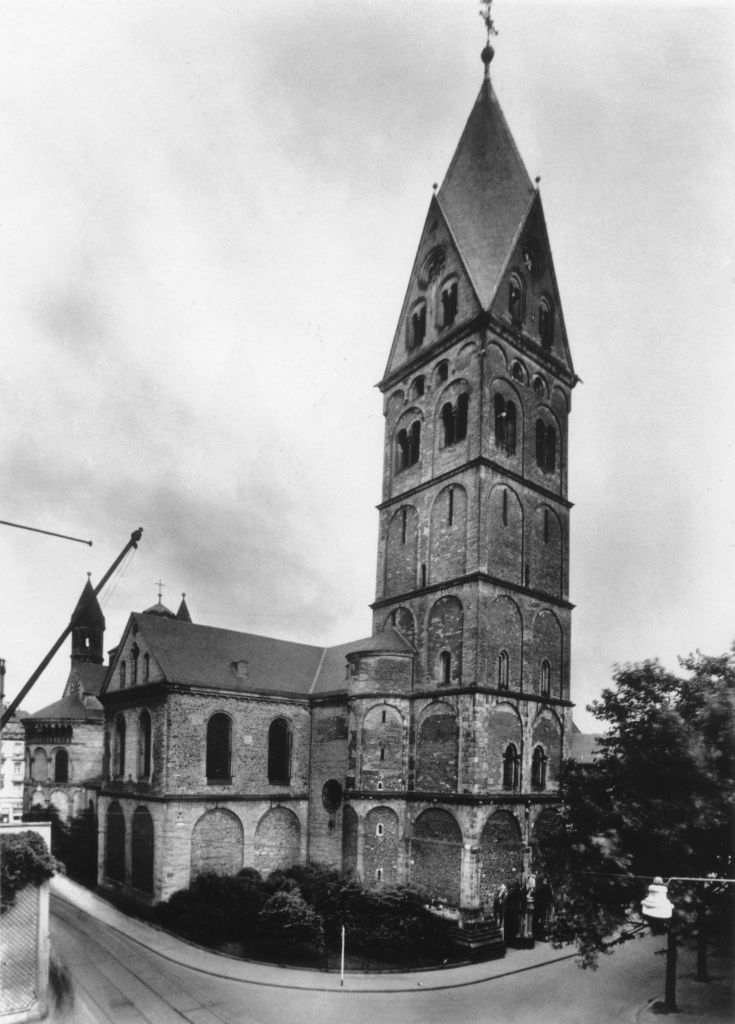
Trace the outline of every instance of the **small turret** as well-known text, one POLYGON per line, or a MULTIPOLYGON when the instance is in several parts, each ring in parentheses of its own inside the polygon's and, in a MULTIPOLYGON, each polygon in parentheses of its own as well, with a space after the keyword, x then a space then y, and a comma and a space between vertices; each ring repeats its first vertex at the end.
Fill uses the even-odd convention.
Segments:
POLYGON ((153 615, 170 618, 176 618, 176 615, 167 607, 162 602, 162 590, 165 585, 160 579, 156 584, 158 588, 158 599, 156 604, 147 608, 143 612, 144 615, 153 615))
POLYGON ((88 579, 71 617, 72 631, 72 644, 71 659, 73 664, 83 662, 102 665, 104 659, 103 651, 105 619, 88 575, 88 579))
POLYGON ((346 657, 348 668, 348 687, 351 696, 381 692, 408 694, 412 691, 414 649, 403 636, 390 626, 385 631, 366 640, 364 647, 351 651, 346 657))

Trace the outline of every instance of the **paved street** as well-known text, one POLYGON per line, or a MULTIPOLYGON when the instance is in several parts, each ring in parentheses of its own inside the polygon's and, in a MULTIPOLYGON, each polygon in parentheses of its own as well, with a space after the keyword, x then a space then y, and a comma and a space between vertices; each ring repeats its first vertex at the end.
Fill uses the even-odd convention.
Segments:
POLYGON ((609 1024, 646 1019, 645 1003, 662 995, 664 962, 654 954, 663 941, 649 937, 628 944, 603 960, 597 972, 581 971, 573 961, 542 945, 533 951, 509 951, 504 960, 448 970, 413 974, 349 975, 341 991, 338 977, 320 972, 292 971, 228 959, 180 941, 121 914, 63 878, 53 883, 57 893, 52 899, 52 947, 73 976, 75 1006, 53 1020, 67 1024, 182 1024, 283 1024, 422 1024, 444 1024, 451 1020, 467 1024, 557 1024, 609 1024))

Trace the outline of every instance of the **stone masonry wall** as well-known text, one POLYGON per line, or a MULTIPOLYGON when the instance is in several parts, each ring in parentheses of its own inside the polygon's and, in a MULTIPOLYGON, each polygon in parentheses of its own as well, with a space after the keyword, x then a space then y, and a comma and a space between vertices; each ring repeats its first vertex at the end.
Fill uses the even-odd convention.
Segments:
POLYGON ((311 860, 339 868, 342 861, 342 824, 343 804, 333 811, 325 807, 323 797, 324 785, 333 779, 344 789, 346 782, 348 734, 348 712, 346 703, 315 704, 312 708, 312 732, 311 775, 309 793, 309 856, 311 860))
POLYGON ((167 701, 167 767, 166 790, 170 793, 220 793, 225 798, 227 793, 274 794, 281 792, 306 793, 308 786, 310 731, 310 716, 306 701, 291 701, 253 696, 206 693, 174 693, 167 701), (207 783, 206 774, 206 746, 207 720, 217 712, 227 714, 232 722, 232 785, 207 783), (276 717, 285 719, 291 728, 291 764, 290 785, 286 787, 268 782, 268 734, 270 725, 276 717))

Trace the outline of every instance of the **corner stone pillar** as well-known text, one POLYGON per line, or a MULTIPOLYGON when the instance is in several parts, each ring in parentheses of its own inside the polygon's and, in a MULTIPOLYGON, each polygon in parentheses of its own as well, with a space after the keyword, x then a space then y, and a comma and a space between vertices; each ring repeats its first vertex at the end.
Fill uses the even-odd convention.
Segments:
POLYGON ((462 847, 460 885, 460 907, 462 914, 462 918, 472 920, 480 915, 480 880, 479 851, 478 846, 473 842, 465 842, 462 847))

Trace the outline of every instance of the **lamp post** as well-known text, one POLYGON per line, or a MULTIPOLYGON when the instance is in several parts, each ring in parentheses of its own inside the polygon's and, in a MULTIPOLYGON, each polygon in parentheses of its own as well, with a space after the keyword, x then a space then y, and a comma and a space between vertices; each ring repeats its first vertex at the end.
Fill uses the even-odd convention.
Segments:
MULTIPOLYGON (((668 898, 668 885, 672 882, 691 882, 706 886, 715 883, 725 886, 735 884, 735 878, 719 878, 711 874, 706 877, 695 877, 673 876, 665 884, 661 876, 656 876, 649 887, 647 896, 641 902, 642 915, 655 927, 668 921, 667 938, 667 953, 664 1013, 676 1013, 676 984, 677 944, 673 921, 674 906, 668 898)), ((703 968, 702 958, 698 955, 698 980, 705 980, 701 975, 706 974, 703 968)), ((703 907, 701 913, 703 918, 703 907)))
POLYGON ((656 876, 648 889, 648 894, 641 903, 642 915, 655 924, 668 922, 667 937, 667 953, 664 1009, 665 1013, 676 1013, 676 982, 677 948, 676 937, 672 921, 674 906, 668 898, 668 888, 660 876, 656 876))

